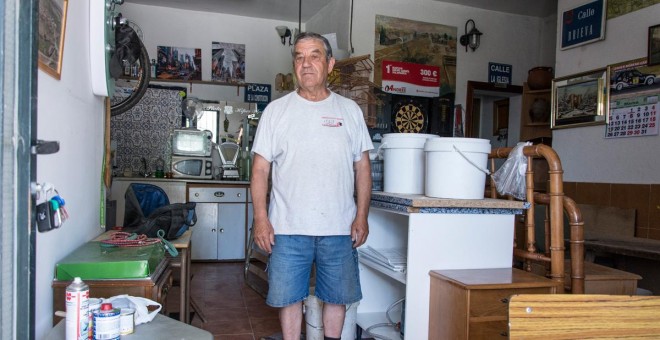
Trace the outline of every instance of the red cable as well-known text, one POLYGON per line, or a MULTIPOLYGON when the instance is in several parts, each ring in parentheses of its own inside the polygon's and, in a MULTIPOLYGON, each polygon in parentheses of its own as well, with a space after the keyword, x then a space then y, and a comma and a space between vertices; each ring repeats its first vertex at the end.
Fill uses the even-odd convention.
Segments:
POLYGON ((112 245, 120 247, 135 247, 151 245, 162 242, 159 238, 149 238, 143 234, 134 239, 129 239, 127 238, 134 234, 125 232, 116 232, 108 239, 100 241, 102 243, 112 245))

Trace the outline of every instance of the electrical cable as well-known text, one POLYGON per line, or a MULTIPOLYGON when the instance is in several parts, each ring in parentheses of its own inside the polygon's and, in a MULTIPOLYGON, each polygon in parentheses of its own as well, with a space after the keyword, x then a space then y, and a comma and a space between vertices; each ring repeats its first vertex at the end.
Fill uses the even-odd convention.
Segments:
POLYGON ((372 336, 377 339, 386 340, 396 340, 391 338, 381 335, 373 333, 371 330, 382 327, 391 327, 395 328, 400 327, 400 324, 393 321, 389 314, 393 308, 404 301, 405 301, 405 298, 402 298, 389 305, 385 313, 388 322, 384 323, 380 323, 369 326, 368 328, 364 330, 368 334, 372 336))
POLYGON ((350 50, 351 56, 354 52, 354 50, 352 42, 352 37, 353 19, 353 6, 354 2, 355 1, 351 0, 351 7, 350 12, 351 10, 349 29, 349 41, 351 52, 350 50))

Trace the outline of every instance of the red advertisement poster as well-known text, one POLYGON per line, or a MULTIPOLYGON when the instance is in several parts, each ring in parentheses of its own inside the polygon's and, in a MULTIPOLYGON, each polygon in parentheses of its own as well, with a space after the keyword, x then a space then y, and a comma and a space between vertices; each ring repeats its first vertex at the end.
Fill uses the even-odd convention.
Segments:
POLYGON ((384 60, 382 63, 382 90, 388 93, 424 97, 439 97, 440 75, 440 67, 431 65, 426 65, 396 61, 384 60))

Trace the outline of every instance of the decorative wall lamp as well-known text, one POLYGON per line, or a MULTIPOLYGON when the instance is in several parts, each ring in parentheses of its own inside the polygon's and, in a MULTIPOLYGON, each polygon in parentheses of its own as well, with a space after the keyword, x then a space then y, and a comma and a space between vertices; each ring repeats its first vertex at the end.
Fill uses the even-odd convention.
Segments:
POLYGON ((276 30, 281 39, 282 44, 285 45, 287 36, 289 39, 289 45, 291 45, 291 32, 289 28, 285 26, 278 26, 277 25, 276 30))
POLYGON ((480 43, 480 37, 482 34, 476 27, 474 20, 470 19, 465 23, 465 34, 460 37, 460 44, 466 47, 466 53, 468 50, 469 46, 473 52, 479 47, 480 43), (468 25, 471 21, 472 25, 472 29, 468 32, 468 25))

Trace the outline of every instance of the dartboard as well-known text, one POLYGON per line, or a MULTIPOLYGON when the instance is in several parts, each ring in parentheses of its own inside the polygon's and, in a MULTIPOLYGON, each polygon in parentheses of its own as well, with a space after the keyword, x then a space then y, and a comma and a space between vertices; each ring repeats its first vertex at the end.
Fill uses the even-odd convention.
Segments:
POLYGON ((419 133, 424 129, 426 117, 424 113, 420 107, 414 103, 405 103, 400 106, 394 115, 393 124, 396 130, 401 133, 419 133))

